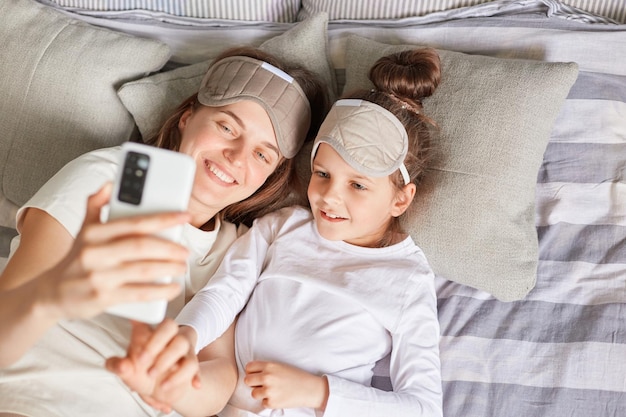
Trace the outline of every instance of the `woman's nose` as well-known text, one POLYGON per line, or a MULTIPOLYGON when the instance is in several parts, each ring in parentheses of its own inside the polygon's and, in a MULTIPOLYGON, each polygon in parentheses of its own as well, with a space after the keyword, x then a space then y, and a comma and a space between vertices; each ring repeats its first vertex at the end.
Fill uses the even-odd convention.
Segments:
POLYGON ((232 163, 238 165, 242 165, 245 153, 243 144, 239 141, 234 141, 227 146, 224 150, 224 155, 227 160, 232 163))

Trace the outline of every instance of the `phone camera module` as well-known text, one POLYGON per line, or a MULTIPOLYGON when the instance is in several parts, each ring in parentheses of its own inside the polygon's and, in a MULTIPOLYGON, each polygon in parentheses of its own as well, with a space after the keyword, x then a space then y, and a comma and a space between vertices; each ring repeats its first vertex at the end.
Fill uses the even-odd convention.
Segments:
POLYGON ((138 205, 141 203, 146 176, 150 161, 149 155, 129 151, 126 156, 123 169, 118 199, 129 204, 138 205))

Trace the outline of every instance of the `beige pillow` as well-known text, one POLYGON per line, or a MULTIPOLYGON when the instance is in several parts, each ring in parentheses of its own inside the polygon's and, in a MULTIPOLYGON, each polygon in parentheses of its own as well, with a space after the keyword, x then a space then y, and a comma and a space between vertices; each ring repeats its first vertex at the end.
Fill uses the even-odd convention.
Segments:
MULTIPOLYGON (((538 241, 534 216, 536 179, 553 124, 570 89, 577 77, 579 67, 574 63, 549 63, 537 61, 503 59, 439 50, 442 63, 442 82, 434 95, 424 101, 425 113, 439 123, 440 131, 436 138, 437 160, 403 219, 403 225, 426 254, 436 274, 444 278, 483 290, 504 301, 521 299, 535 286, 538 258, 538 241)), ((351 35, 346 44, 346 92, 358 87, 372 88, 367 76, 369 69, 379 57, 398 51, 417 47, 417 45, 388 45, 351 35)))
MULTIPOLYGON (((153 135, 182 100, 197 92, 201 81, 213 57, 209 60, 168 71, 124 84, 118 91, 118 95, 128 110, 133 116, 141 134, 144 139, 153 135)), ((329 92, 332 99, 336 97, 334 72, 330 64, 327 43, 327 14, 322 12, 296 25, 282 34, 268 40, 261 44, 260 48, 282 59, 299 64, 318 74, 329 87, 329 92)))
POLYGON ((93 149, 118 144, 129 139, 134 131, 134 121, 116 94, 116 89, 125 82, 142 77, 161 68, 169 58, 169 47, 158 41, 129 36, 80 22, 33 0, 13 0, 0 2, 0 36, 3 54, 0 60, 0 129, 2 136, 0 143, 0 185, 6 198, 19 205, 24 203, 59 169, 70 160, 83 153, 93 149))

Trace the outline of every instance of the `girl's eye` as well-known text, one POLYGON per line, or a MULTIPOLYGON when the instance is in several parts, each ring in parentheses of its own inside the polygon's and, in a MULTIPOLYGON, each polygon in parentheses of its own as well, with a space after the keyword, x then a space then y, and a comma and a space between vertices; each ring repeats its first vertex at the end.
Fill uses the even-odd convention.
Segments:
POLYGON ((256 154, 259 159, 264 162, 268 163, 270 162, 266 156, 260 151, 256 151, 256 154))
POLYGON ((364 185, 357 183, 352 183, 352 187, 358 190, 365 190, 367 189, 364 185))
POLYGON ((327 173, 322 171, 316 170, 315 172, 314 170, 314 175, 315 175, 321 178, 327 178, 330 176, 327 173))

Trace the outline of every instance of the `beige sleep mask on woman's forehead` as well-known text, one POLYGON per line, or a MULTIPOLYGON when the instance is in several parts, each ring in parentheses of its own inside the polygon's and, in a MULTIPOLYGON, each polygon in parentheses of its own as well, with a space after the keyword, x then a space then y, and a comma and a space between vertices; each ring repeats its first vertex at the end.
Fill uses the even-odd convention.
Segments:
POLYGON ((411 182, 404 163, 408 150, 408 135, 403 125, 391 112, 376 104, 364 100, 354 99, 343 99, 337 101, 333 106, 321 126, 314 143, 311 158, 311 165, 320 143, 327 143, 355 170, 365 175, 373 177, 381 177, 389 175, 397 170, 401 171, 405 184, 411 182))
POLYGON ((227 105, 239 101, 248 99, 259 103, 268 113, 276 135, 279 149, 285 158, 293 158, 302 146, 309 128, 311 119, 311 111, 309 102, 307 97, 301 88, 293 78, 278 68, 263 61, 243 56, 235 56, 222 59, 212 65, 203 79, 198 95, 199 102, 204 105, 214 107, 227 105))

